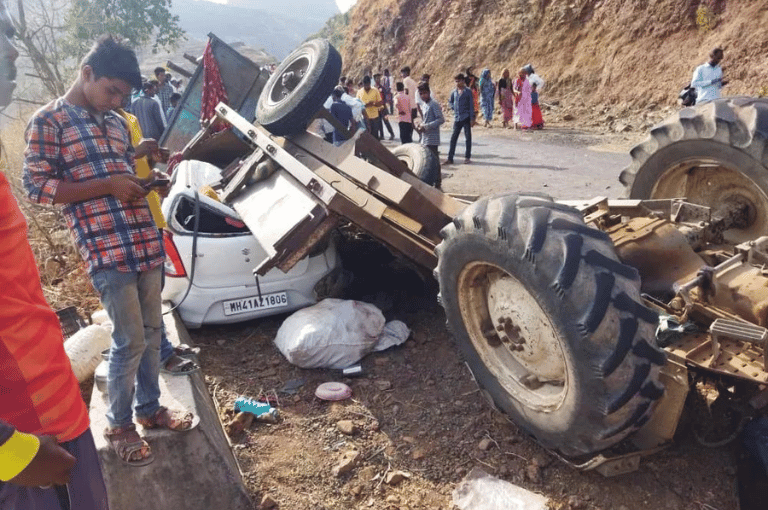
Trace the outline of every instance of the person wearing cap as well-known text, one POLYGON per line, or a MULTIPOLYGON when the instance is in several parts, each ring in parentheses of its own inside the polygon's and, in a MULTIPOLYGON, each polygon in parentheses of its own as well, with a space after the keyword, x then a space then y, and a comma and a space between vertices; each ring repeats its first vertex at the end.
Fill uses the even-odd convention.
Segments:
MULTIPOLYGON (((102 36, 83 59, 76 80, 63 97, 56 99, 36 112, 30 120, 25 136, 27 145, 24 155, 23 182, 29 199, 35 203, 60 205, 79 251, 85 261, 90 278, 113 325, 107 379, 108 407, 105 437, 120 459, 129 465, 145 465, 153 460, 152 450, 136 431, 134 419, 146 428, 190 429, 193 423, 192 414, 169 410, 159 404, 159 381, 162 316, 160 290, 165 256, 160 232, 154 222, 146 197, 150 190, 150 179, 142 180, 135 174, 135 157, 145 154, 156 146, 156 142, 142 143, 133 148, 125 119, 116 112, 134 87, 142 86, 136 53, 111 36, 102 36)), ((154 189, 167 194, 168 184, 154 189)), ((158 171, 151 178, 164 177, 158 171)))

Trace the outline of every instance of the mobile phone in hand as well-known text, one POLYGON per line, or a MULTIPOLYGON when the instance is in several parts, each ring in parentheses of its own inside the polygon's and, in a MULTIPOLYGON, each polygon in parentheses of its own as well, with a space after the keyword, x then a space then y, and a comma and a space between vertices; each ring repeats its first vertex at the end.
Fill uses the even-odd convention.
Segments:
POLYGON ((147 189, 162 188, 170 184, 170 180, 166 178, 157 178, 145 184, 143 188, 147 189))

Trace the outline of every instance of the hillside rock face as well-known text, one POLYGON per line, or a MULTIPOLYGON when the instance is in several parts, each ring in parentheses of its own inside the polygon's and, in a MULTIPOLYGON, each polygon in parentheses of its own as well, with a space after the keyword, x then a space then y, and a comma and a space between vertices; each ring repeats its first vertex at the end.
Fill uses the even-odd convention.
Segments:
POLYGON ((471 67, 477 76, 484 67, 491 68, 494 80, 505 67, 513 73, 520 67, 530 62, 547 83, 541 95, 543 101, 557 101, 588 112, 600 107, 643 109, 651 105, 673 105, 680 89, 690 81, 694 68, 707 60, 709 51, 719 45, 725 48, 724 71, 730 83, 723 91, 724 95, 756 95, 768 81, 768 2, 762 0, 379 0, 360 0, 351 12, 343 53, 345 73, 358 78, 365 70, 398 69, 409 64, 416 80, 424 73, 431 73, 433 88, 445 96, 452 85, 452 75, 471 67))

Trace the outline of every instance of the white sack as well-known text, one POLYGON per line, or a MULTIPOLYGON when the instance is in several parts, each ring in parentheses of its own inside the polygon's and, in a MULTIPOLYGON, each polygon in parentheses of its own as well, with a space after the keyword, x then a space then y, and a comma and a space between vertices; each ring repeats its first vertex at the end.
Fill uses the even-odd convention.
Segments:
POLYGON ((481 469, 476 467, 464 478, 454 490, 452 496, 452 503, 461 510, 544 510, 548 509, 547 498, 510 483, 487 474, 481 469))
POLYGON ((111 346, 111 334, 109 329, 99 325, 92 325, 78 331, 64 342, 64 348, 66 353, 70 360, 74 374, 79 382, 83 382, 92 376, 96 368, 101 361, 101 352, 111 346))
POLYGON ((376 306, 358 301, 333 299, 328 298, 313 306, 297 311, 286 319, 281 326, 275 339, 275 344, 289 362, 303 368, 321 368, 342 369, 354 364, 376 347, 385 325, 385 320, 382 313, 376 306))

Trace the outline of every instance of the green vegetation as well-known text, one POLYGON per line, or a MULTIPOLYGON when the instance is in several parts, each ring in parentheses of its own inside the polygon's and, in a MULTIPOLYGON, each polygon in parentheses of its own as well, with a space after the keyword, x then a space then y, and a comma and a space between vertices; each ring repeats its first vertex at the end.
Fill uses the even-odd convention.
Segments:
POLYGON ((716 15, 708 6, 704 5, 700 5, 696 11, 696 22, 697 26, 702 33, 706 33, 714 29, 717 23, 716 15))
POLYGON ((339 50, 343 47, 348 29, 349 19, 349 13, 339 13, 328 20, 323 28, 318 32, 310 36, 307 40, 318 38, 323 38, 328 40, 333 46, 339 50))
POLYGON ((135 48, 151 48, 154 54, 159 48, 173 47, 186 37, 179 24, 179 17, 170 13, 171 0, 57 0, 30 0, 26 2, 19 0, 15 24, 19 49, 29 57, 32 62, 35 72, 50 97, 57 97, 64 93, 73 77, 79 62, 99 35, 109 32, 121 37, 135 48))

